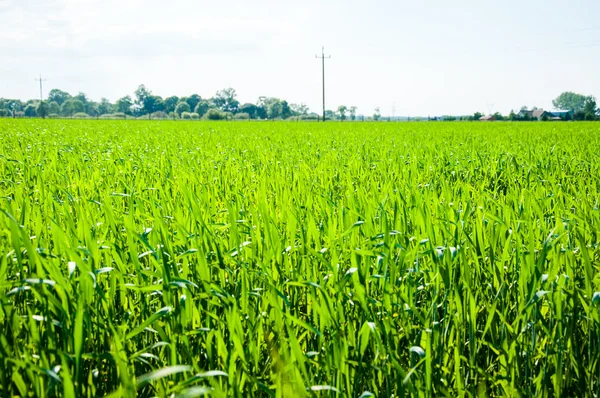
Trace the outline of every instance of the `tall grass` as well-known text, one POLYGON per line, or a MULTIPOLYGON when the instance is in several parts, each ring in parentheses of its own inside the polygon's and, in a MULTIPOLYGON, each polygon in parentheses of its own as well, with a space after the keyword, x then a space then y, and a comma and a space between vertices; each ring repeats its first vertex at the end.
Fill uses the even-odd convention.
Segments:
POLYGON ((301 124, 271 123, 257 124, 79 121, 24 121, 0 120, 0 396, 9 396, 262 396, 269 397, 314 396, 575 396, 600 395, 600 247, 600 128, 595 124, 301 124))

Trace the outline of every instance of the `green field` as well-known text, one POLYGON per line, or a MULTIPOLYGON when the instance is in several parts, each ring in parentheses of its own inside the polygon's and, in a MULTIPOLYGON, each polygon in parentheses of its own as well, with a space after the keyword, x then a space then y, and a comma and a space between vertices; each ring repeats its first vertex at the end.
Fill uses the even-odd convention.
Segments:
POLYGON ((292 396, 395 397, 406 395, 439 396, 589 396, 600 393, 600 123, 257 123, 46 121, 0 119, 0 396, 215 396, 288 397, 292 396))

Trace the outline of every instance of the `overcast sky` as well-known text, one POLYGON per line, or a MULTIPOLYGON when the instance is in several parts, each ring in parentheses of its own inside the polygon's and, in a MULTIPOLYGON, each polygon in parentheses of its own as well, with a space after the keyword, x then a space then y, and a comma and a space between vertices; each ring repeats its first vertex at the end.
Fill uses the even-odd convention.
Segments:
POLYGON ((301 1, 267 0, 242 1, 66 0, 0 0, 0 97, 26 99, 39 97, 39 87, 34 79, 40 72, 47 80, 43 89, 59 88, 74 94, 82 90, 94 101, 104 97, 113 101, 134 91, 142 83, 160 96, 198 94, 207 98, 226 86, 236 88, 240 102, 254 102, 261 95, 280 97, 292 103, 306 103, 314 112, 321 110, 321 63, 315 57, 323 45, 332 58, 326 62, 327 108, 334 109, 341 104, 358 106, 360 113, 371 114, 378 105, 383 114, 410 115, 470 114, 475 111, 498 111, 506 113, 523 105, 551 108, 551 100, 566 90, 600 97, 600 0, 411 1, 397 0, 307 0, 301 1))

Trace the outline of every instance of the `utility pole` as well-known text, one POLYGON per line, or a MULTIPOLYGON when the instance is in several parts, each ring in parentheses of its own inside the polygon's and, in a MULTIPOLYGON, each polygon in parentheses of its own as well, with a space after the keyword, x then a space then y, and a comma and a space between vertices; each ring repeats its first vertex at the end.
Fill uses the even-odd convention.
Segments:
POLYGON ((42 79, 41 73, 39 76, 39 79, 35 79, 35 81, 39 81, 40 87, 40 101, 43 101, 43 93, 42 88, 43 82, 47 81, 45 80, 47 79, 42 79))
POLYGON ((324 47, 322 47, 322 52, 321 56, 316 55, 316 58, 320 58, 322 61, 322 86, 323 106, 323 123, 326 119, 325 118, 325 59, 330 59, 332 55, 330 55, 326 57, 324 54, 324 47))

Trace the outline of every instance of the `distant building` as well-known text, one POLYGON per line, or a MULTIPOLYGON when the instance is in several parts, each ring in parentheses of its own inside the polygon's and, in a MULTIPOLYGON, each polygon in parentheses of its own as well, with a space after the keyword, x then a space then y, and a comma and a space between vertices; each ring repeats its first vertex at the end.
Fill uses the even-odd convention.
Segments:
POLYGON ((555 110, 557 111, 552 111, 548 113, 551 115, 552 120, 572 120, 573 116, 573 112, 568 110, 555 110))
POLYGON ((478 119, 481 121, 495 121, 496 119, 497 118, 493 115, 486 115, 488 116, 483 116, 478 119))
POLYGON ((541 109, 531 110, 524 109, 519 112, 518 116, 521 118, 525 118, 527 115, 529 119, 535 119, 540 120, 545 116, 549 118, 550 114, 547 112, 541 109))

